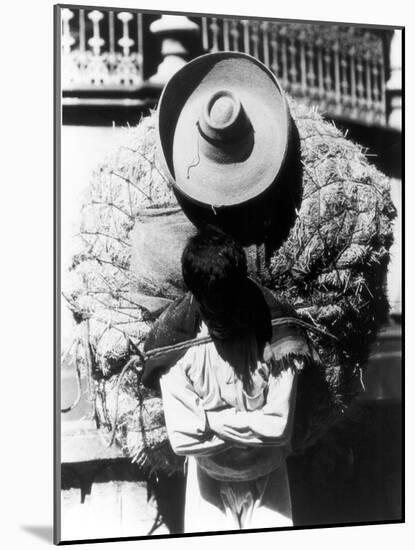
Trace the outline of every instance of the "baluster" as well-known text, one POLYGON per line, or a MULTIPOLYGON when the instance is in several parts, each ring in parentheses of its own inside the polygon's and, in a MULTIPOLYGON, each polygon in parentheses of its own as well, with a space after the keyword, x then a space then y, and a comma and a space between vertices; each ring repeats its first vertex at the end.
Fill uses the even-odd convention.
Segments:
POLYGON ((350 94, 351 98, 350 101, 352 110, 351 111, 351 117, 356 119, 357 115, 357 110, 356 108, 357 104, 356 81, 356 49, 354 45, 352 45, 349 50, 350 66, 350 94))
POLYGON ((343 51, 340 54, 340 74, 341 78, 340 87, 341 94, 343 106, 349 106, 350 102, 349 99, 350 97, 348 93, 349 91, 349 83, 347 79, 347 62, 346 55, 343 51))
POLYGON ((300 79, 301 85, 300 83, 301 94, 306 97, 307 87, 306 77, 307 73, 306 63, 305 48, 305 33, 302 29, 299 35, 300 51, 300 79))
POLYGON ((103 17, 103 13, 97 10, 93 10, 93 11, 89 13, 88 18, 92 21, 93 25, 93 37, 88 40, 88 43, 92 48, 94 56, 99 56, 102 48, 105 42, 100 36, 100 28, 99 24, 103 17))
POLYGON ((218 52, 219 50, 219 26, 217 22, 217 18, 213 17, 212 20, 210 27, 212 32, 212 46, 211 51, 214 52, 218 52))
POLYGON ((388 124, 392 127, 397 129, 400 131, 402 127, 402 30, 394 30, 393 37, 390 46, 389 56, 390 70, 390 76, 386 86, 387 86, 387 97, 386 97, 388 104, 388 124))
POLYGON ((268 67, 270 67, 269 48, 269 23, 266 21, 264 21, 261 26, 263 41, 263 58, 264 64, 268 67))
POLYGON ((380 63, 383 59, 383 42, 379 39, 376 38, 374 56, 371 61, 372 73, 372 90, 374 103, 374 107, 377 121, 383 123, 383 115, 382 111, 380 83, 379 81, 380 73, 380 63))
POLYGON ((381 111, 380 104, 380 100, 379 77, 379 72, 378 63, 376 60, 371 63, 372 75, 372 82, 373 84, 372 89, 373 95, 374 107, 376 114, 376 118, 381 111))
POLYGON ((248 54, 250 54, 249 28, 249 21, 243 19, 242 23, 243 27, 244 45, 244 52, 248 54))
POLYGON ((109 72, 106 66, 105 66, 101 57, 101 49, 105 43, 104 39, 100 35, 100 22, 104 17, 103 13, 97 10, 94 10, 88 14, 88 18, 92 21, 93 27, 93 36, 88 40, 88 44, 92 49, 93 56, 90 62, 88 71, 90 75, 89 81, 91 85, 100 86, 104 85, 104 75, 109 72))
MULTIPOLYGON (((325 96, 324 83, 323 60, 323 41, 320 36, 316 41, 317 53, 317 70, 318 92, 318 96, 322 101, 325 96)), ((325 108, 324 106, 321 107, 325 108)))
POLYGON ((114 12, 109 10, 108 15, 108 28, 109 46, 108 61, 109 69, 111 77, 110 76, 111 80, 116 86, 117 82, 115 75, 117 68, 117 57, 115 51, 115 29, 114 12))
POLYGON ((382 56, 379 61, 379 77, 380 99, 381 120, 382 124, 386 122, 386 91, 385 76, 385 72, 383 58, 382 56))
POLYGON ((74 17, 74 13, 70 10, 66 8, 62 10, 62 34, 61 41, 63 53, 65 55, 69 55, 71 52, 71 48, 75 41, 75 40, 71 34, 70 27, 70 20, 74 17))
POLYGON ((71 49, 75 42, 75 38, 71 35, 70 22, 74 15, 74 13, 68 9, 62 9, 62 33, 61 37, 62 55, 62 68, 61 72, 62 78, 62 89, 71 89, 79 73, 79 67, 76 58, 76 52, 72 52, 71 49))
POLYGON ((130 38, 129 33, 129 22, 132 20, 133 16, 130 12, 120 12, 116 17, 122 22, 123 26, 123 34, 122 38, 118 40, 118 44, 122 47, 123 51, 123 57, 129 57, 131 47, 134 45, 134 41, 130 38))
POLYGON ((232 38, 232 50, 235 51, 239 51, 239 37, 240 33, 238 29, 238 21, 236 20, 231 20, 231 29, 230 33, 232 38))
POLYGON ((291 91, 295 94, 300 86, 297 79, 298 72, 296 64, 296 56, 297 50, 294 36, 289 37, 289 44, 288 48, 289 56, 289 62, 290 66, 289 73, 291 84, 291 91))
POLYGON ((287 39, 287 30, 286 26, 282 26, 280 32, 281 39, 282 59, 282 85, 288 89, 290 85, 288 77, 288 55, 287 48, 288 50, 287 39))
POLYGON ((202 17, 202 45, 203 49, 205 52, 209 51, 209 47, 208 26, 208 18, 204 17, 202 17))
POLYGON ((278 78, 280 75, 278 59, 278 27, 274 24, 271 28, 271 54, 272 59, 271 62, 271 69, 278 78))
POLYGON ((230 47, 229 32, 229 21, 226 19, 224 19, 223 22, 223 43, 224 49, 225 51, 229 51, 230 47))
POLYGON ((259 35, 259 31, 260 25, 258 21, 252 21, 251 26, 250 24, 251 30, 251 41, 253 45, 252 51, 252 55, 256 58, 259 59, 259 42, 260 38, 259 35))
POLYGON ((330 50, 327 44, 324 49, 323 62, 324 60, 324 82, 327 107, 329 106, 332 100, 332 89, 331 66, 331 61, 330 50))
POLYGON ((134 40, 132 40, 129 34, 129 22, 133 19, 133 15, 129 12, 120 12, 116 17, 122 22, 123 28, 123 36, 118 40, 118 44, 122 47, 123 52, 123 56, 120 62, 119 70, 120 76, 120 81, 121 85, 124 84, 131 86, 138 82, 139 80, 135 63, 135 56, 131 56, 130 51, 134 44, 134 40))
POLYGON ((357 82, 356 86, 357 96, 358 115, 362 114, 361 113, 361 109, 365 106, 364 94, 363 75, 363 62, 362 57, 360 52, 358 52, 356 58, 356 66, 357 82))
POLYGON ((334 78, 335 100, 335 110, 337 113, 341 113, 341 105, 342 101, 341 101, 340 76, 340 69, 339 52, 340 46, 337 38, 332 45, 334 64, 334 78))
POLYGON ((316 81, 315 64, 315 57, 314 46, 312 41, 310 41, 307 48, 306 53, 307 63, 308 61, 307 79, 310 90, 311 97, 316 97, 317 95, 316 81))
POLYGON ((86 34, 85 13, 85 9, 79 9, 79 51, 75 54, 76 60, 74 58, 74 65, 72 68, 72 73, 74 80, 77 84, 77 85, 82 87, 88 85, 89 81, 88 76, 88 54, 86 46, 86 34))
POLYGON ((366 50, 364 56, 365 71, 366 81, 365 86, 366 84, 366 118, 368 122, 371 122, 373 105, 372 96, 371 76, 370 63, 370 56, 371 54, 369 50, 366 50))

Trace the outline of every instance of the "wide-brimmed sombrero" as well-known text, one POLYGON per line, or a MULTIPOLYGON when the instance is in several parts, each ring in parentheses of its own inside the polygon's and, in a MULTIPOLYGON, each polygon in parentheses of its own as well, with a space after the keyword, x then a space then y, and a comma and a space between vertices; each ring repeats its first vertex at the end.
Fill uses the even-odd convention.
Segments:
POLYGON ((292 122, 284 94, 275 76, 258 60, 248 55, 235 52, 221 52, 201 56, 188 63, 173 76, 164 88, 158 107, 158 135, 161 160, 175 189, 185 197, 201 205, 220 207, 232 206, 244 203, 264 193, 276 180, 283 164, 287 151, 292 122))

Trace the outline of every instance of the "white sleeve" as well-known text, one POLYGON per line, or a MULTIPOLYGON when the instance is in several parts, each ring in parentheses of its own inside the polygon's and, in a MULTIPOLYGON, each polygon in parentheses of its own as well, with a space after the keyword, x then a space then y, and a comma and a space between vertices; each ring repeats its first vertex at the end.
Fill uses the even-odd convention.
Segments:
POLYGON ((202 455, 213 454, 224 449, 229 445, 213 433, 209 426, 201 398, 196 393, 191 382, 185 372, 185 366, 188 355, 187 353, 177 364, 161 377, 160 381, 167 432, 174 452, 179 455, 202 455))
POLYGON ((237 411, 232 408, 207 413, 211 428, 222 438, 239 443, 254 446, 268 445, 273 446, 283 446, 288 444, 291 438, 296 388, 296 369, 288 368, 277 374, 271 373, 269 383, 266 402, 262 409, 251 411, 237 411))

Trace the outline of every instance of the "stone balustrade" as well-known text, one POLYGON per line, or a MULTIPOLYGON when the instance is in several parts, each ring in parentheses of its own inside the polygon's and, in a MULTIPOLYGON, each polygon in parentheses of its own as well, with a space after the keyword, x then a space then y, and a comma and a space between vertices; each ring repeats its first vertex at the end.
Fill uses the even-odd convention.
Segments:
POLYGON ((140 87, 143 81, 143 55, 142 14, 138 12, 107 10, 68 9, 64 8, 61 13, 62 29, 61 41, 62 49, 62 88, 64 92, 79 91, 109 91, 114 90, 133 91, 140 87))

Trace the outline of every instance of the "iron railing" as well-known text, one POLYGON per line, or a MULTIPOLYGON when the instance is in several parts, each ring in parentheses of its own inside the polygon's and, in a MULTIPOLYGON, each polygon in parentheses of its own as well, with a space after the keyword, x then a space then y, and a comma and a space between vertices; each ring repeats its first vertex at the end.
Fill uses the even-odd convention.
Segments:
POLYGON ((311 24, 281 23, 265 21, 212 18, 202 18, 202 37, 204 50, 212 52, 226 50, 245 52, 259 59, 272 70, 288 93, 308 104, 317 104, 320 110, 329 114, 371 123, 386 124, 385 75, 383 41, 381 34, 360 27, 325 24, 311 24))
MULTIPOLYGON (((243 20, 213 17, 191 17, 201 28, 201 50, 207 52, 229 50, 249 53, 259 59, 275 73, 287 93, 307 104, 319 106, 319 110, 332 117, 350 119, 369 124, 386 125, 386 76, 384 57, 385 41, 388 31, 377 31, 364 27, 328 24, 286 23, 258 20, 243 20)), ((156 17, 134 11, 64 8, 62 12, 62 89, 68 96, 77 92, 100 92, 100 97, 105 96, 105 92, 120 91, 124 93, 134 92, 144 86, 143 66, 144 54, 147 58, 160 59, 160 44, 155 40, 148 44, 149 21, 156 17)))

